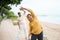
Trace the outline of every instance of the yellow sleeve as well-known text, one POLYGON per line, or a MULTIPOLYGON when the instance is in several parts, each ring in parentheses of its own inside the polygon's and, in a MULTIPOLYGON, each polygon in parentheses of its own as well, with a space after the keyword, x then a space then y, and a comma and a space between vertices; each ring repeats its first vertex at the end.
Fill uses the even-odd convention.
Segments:
POLYGON ((34 19, 35 17, 36 19, 36 16, 34 12, 32 11, 34 10, 29 9, 30 12, 34 19))

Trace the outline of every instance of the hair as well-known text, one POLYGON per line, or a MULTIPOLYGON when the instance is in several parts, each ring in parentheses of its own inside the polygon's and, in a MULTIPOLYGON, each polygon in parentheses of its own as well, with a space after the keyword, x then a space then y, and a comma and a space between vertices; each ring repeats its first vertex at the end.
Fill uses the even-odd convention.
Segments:
POLYGON ((18 12, 18 16, 20 13, 21 12, 18 12))
POLYGON ((28 14, 27 17, 30 15, 31 17, 31 14, 28 14))

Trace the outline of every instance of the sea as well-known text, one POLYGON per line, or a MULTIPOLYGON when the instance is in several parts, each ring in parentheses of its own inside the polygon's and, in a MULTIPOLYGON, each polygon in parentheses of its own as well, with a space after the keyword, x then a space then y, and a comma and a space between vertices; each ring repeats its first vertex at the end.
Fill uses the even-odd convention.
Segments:
POLYGON ((38 19, 41 21, 51 23, 60 24, 60 15, 37 15, 38 19))

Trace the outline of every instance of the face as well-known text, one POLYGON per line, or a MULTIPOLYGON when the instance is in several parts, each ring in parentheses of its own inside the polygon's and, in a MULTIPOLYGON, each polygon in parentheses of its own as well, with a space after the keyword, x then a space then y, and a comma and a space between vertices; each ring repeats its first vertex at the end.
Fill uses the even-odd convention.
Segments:
POLYGON ((28 14, 27 17, 29 21, 33 21, 33 18, 31 14, 28 14))

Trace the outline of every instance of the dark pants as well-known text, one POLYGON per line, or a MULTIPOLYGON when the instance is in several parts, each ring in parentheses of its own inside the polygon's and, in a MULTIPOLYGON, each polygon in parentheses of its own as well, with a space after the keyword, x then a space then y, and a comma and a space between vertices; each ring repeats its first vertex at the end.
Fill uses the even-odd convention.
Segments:
POLYGON ((41 32, 41 33, 37 35, 33 34, 32 33, 31 40, 37 40, 35 39, 42 40, 43 40, 43 32, 41 32))

